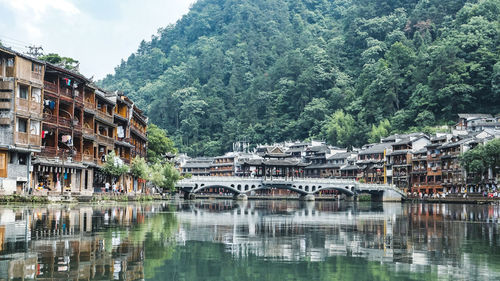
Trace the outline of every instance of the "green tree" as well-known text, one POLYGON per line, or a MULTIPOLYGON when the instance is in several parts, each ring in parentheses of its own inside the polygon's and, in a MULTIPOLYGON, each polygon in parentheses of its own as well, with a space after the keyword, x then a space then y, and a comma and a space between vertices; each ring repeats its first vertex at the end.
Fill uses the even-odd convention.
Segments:
POLYGON ((49 63, 54 64, 73 71, 78 71, 79 65, 79 61, 69 57, 63 57, 58 54, 54 53, 49 53, 49 54, 38 57, 39 60, 45 61, 49 63))
POLYGON ((330 144, 351 148, 356 145, 357 145, 363 142, 359 138, 362 133, 359 129, 360 127, 355 120, 351 115, 346 113, 342 110, 339 110, 332 114, 329 118, 325 125, 324 130, 326 133, 327 140, 330 144))
POLYGON ((114 151, 111 151, 110 153, 105 156, 105 161, 102 167, 102 171, 106 174, 114 178, 115 180, 123 175, 129 171, 129 167, 118 157, 116 156, 114 151))
POLYGON ((136 178, 143 179, 148 179, 149 169, 145 159, 141 157, 137 156, 131 161, 130 169, 130 173, 136 178))
POLYGON ((371 143, 379 142, 381 138, 388 136, 391 129, 390 121, 386 119, 381 121, 380 122, 378 126, 372 125, 372 128, 370 134, 369 132, 369 137, 368 141, 371 143))
POLYGON ((160 188, 165 191, 166 190, 175 190, 175 183, 180 179, 180 175, 173 165, 169 163, 159 163, 157 162, 152 165, 150 169, 150 177, 149 175, 150 180, 156 187, 160 188))
POLYGON ((149 162, 153 163, 157 163, 162 161, 165 159, 164 156, 167 153, 177 153, 177 149, 174 146, 173 141, 168 138, 166 130, 160 128, 154 124, 149 123, 147 130, 148 140, 148 144, 147 157, 149 162))

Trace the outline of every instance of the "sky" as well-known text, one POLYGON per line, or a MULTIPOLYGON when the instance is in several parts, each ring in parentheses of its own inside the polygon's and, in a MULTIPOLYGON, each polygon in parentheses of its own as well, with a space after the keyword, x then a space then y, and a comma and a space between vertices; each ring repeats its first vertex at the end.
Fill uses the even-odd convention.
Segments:
POLYGON ((22 52, 26 51, 25 45, 42 45, 44 53, 57 53, 62 56, 71 57, 80 62, 80 72, 86 76, 98 80, 114 72, 114 68, 124 59, 137 50, 139 43, 143 40, 150 40, 152 35, 156 34, 158 29, 174 23, 187 13, 190 6, 197 0, 0 0, 0 41, 5 45, 22 52))

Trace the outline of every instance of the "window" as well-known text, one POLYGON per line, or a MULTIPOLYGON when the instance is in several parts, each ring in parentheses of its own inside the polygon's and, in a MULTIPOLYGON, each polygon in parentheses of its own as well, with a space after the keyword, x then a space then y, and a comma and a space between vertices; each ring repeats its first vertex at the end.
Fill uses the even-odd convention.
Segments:
POLYGON ((32 88, 31 95, 32 102, 33 101, 39 103, 41 102, 41 89, 37 88, 32 88))
POLYGON ((41 122, 37 121, 32 120, 30 123, 30 134, 33 135, 39 135, 40 133, 40 123, 41 122))
POLYGON ((18 153, 18 164, 21 165, 26 165, 27 163, 27 159, 28 155, 24 153, 18 153))
POLYGON ((9 58, 7 61, 7 67, 13 67, 14 65, 14 59, 13 58, 9 58))
POLYGON ((9 164, 14 164, 15 154, 15 152, 9 152, 9 164))
POLYGON ((32 71, 37 73, 41 73, 42 71, 42 65, 34 63, 32 63, 32 71))
POLYGON ((27 119, 22 118, 18 118, 17 121, 17 132, 27 133, 27 119))
POLYGON ((23 85, 19 85, 19 95, 18 97, 22 99, 28 99, 28 86, 23 85))

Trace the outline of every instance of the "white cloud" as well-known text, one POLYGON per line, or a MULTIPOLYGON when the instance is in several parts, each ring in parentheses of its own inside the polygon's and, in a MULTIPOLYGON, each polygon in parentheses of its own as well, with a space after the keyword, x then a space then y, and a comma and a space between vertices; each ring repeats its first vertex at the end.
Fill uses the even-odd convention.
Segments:
MULTIPOLYGON (((150 40, 152 34, 156 34, 158 28, 174 23, 184 14, 195 0, 149 0, 145 1, 125 0, 0 0, 0 41, 4 37, 43 46, 45 53, 58 53, 63 56, 72 57, 80 61, 80 69, 83 74, 100 78, 113 71, 114 67, 119 64, 121 59, 126 59, 132 52, 136 51, 141 40, 150 40), (104 3, 100 1, 110 1, 104 3)), ((18 49, 23 46, 17 45, 18 49)))

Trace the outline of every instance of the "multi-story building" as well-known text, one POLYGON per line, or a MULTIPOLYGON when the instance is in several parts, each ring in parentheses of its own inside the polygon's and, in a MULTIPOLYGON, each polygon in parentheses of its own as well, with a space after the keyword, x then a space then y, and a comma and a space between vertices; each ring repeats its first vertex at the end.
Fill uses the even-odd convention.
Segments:
POLYGON ((214 160, 214 158, 194 158, 186 161, 186 163, 180 168, 182 168, 181 175, 184 176, 188 174, 190 174, 193 176, 210 176, 210 167, 212 163, 214 160))
POLYGON ((0 47, 0 194, 22 193, 29 190, 30 184, 31 155, 36 152, 40 152, 41 140, 41 132, 43 85, 45 69, 44 63, 2 47, 0 47))
POLYGON ((210 176, 235 176, 235 168, 236 162, 238 158, 236 153, 226 153, 225 155, 216 157, 214 159, 210 166, 210 176))
POLYGON ((93 192, 93 174, 92 169, 82 163, 82 159, 84 148, 83 128, 84 122, 84 100, 85 84, 89 81, 81 75, 51 64, 46 64, 44 82, 42 136, 42 149, 35 157, 33 162, 34 168, 34 183, 42 188, 35 188, 50 191, 68 191, 88 194, 93 192))
POLYGON ((356 164, 359 168, 358 172, 356 177, 358 181, 362 181, 366 183, 384 183, 384 164, 386 151, 391 148, 391 143, 379 143, 377 144, 372 144, 368 145, 358 153, 358 158, 356 164))

